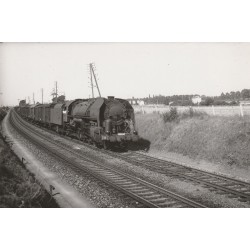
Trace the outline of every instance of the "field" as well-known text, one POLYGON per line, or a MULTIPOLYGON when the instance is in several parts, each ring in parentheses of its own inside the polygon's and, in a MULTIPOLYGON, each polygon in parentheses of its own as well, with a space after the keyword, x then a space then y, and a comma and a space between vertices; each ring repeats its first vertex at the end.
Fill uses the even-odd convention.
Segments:
MULTIPOLYGON (((194 106, 193 109, 198 112, 204 112, 210 115, 221 116, 236 116, 234 115, 241 116, 250 115, 250 106, 241 106, 243 107, 237 106, 194 106)), ((170 106, 160 105, 143 105, 145 106, 134 105, 133 107, 136 113, 147 113, 145 114, 154 113, 162 113, 166 112, 170 110, 170 106)), ((179 112, 184 112, 188 110, 190 108, 187 106, 179 106, 177 108, 179 112)))
POLYGON ((233 165, 241 168, 248 169, 250 165, 250 118, 247 116, 243 117, 235 116, 210 116, 202 112, 195 112, 196 115, 189 115, 188 112, 179 112, 177 118, 175 118, 171 121, 164 122, 162 114, 155 113, 143 114, 136 114, 136 121, 139 134, 145 139, 150 141, 150 148, 155 150, 178 153, 189 157, 193 159, 203 159, 212 162, 225 164, 229 166, 233 165))

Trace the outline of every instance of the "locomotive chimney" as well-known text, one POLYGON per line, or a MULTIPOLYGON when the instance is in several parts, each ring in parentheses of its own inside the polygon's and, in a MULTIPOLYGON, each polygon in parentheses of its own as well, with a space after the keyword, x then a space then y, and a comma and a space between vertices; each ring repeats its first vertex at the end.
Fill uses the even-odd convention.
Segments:
POLYGON ((113 96, 108 96, 108 100, 114 100, 116 98, 113 96))

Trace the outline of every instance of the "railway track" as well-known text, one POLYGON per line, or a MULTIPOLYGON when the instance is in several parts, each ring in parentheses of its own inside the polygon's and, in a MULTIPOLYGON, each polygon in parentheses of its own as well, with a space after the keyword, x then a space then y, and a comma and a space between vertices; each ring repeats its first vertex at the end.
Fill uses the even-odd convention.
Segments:
POLYGON ((125 161, 145 168, 156 172, 162 174, 182 180, 194 182, 202 185, 219 194, 224 194, 231 198, 238 198, 239 201, 246 202, 250 202, 250 183, 242 181, 214 173, 210 173, 205 171, 196 169, 178 164, 165 160, 159 159, 154 157, 131 151, 123 153, 117 153, 110 151, 106 152, 110 156, 118 158, 125 161))
POLYGON ((64 162, 76 171, 89 174, 96 179, 107 184, 117 190, 137 201, 145 207, 205 207, 204 205, 157 186, 151 183, 128 174, 111 166, 80 153, 65 145, 37 132, 32 125, 29 124, 17 115, 15 111, 11 111, 10 121, 12 126, 22 135, 33 143, 64 162))

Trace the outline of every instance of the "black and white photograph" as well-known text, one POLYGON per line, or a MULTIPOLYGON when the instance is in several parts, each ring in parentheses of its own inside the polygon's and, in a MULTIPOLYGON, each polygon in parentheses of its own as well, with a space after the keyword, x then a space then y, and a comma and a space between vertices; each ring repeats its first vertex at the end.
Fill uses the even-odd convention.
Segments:
POLYGON ((160 208, 237 208, 250 207, 250 171, 249 167, 250 135, 250 90, 249 83, 250 43, 1 43, 1 162, 1 207, 52 207, 145 208, 149 207, 160 208))
POLYGON ((248 233, 250 198, 250 70, 249 4, 244 0, 212 0, 208 1, 160 0, 129 0, 125 1, 113 0, 52 0, 35 1, 0 0, 0 184, 0 247, 6 250, 13 249, 37 250, 52 249, 100 249, 104 250, 161 249, 210 249, 245 249, 248 244, 248 233))

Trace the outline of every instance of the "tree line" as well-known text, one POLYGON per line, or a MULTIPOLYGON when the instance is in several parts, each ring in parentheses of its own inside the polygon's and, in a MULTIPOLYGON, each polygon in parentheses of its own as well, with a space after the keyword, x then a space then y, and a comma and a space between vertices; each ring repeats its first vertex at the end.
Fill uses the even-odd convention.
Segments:
MULTIPOLYGON (((238 105, 239 101, 246 100, 250 99, 250 89, 244 89, 240 91, 233 91, 224 93, 222 92, 220 96, 208 96, 204 95, 200 96, 202 101, 198 104, 200 105, 208 106, 211 105, 238 105)), ((192 98, 200 95, 175 95, 171 96, 157 95, 149 96, 141 99, 146 103, 144 104, 161 104, 166 105, 187 106, 192 106, 197 105, 192 102, 192 98)))

